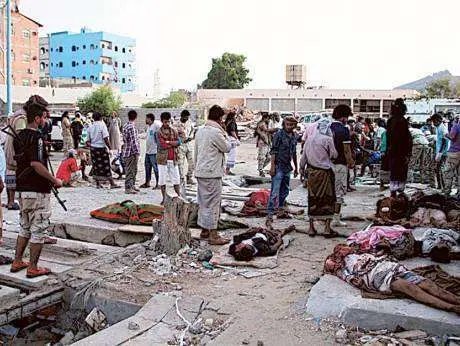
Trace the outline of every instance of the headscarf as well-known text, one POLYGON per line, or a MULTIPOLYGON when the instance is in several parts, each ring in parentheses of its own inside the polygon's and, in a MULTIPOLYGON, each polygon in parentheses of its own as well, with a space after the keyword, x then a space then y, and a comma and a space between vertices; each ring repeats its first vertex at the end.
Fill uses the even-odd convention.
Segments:
POLYGON ((329 118, 325 117, 317 121, 317 127, 318 131, 320 134, 332 137, 332 132, 330 128, 332 122, 329 118))

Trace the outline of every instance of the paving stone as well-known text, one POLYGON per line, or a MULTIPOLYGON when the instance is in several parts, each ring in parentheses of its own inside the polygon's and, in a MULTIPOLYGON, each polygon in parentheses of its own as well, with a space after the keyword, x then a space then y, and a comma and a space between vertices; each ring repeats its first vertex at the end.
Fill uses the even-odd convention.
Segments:
POLYGON ((18 301, 20 297, 20 290, 7 286, 0 285, 0 307, 4 307, 10 304, 10 303, 18 301))
POLYGON ((449 334, 456 334, 460 328, 460 320, 456 314, 432 308, 408 299, 389 299, 383 300, 362 298, 359 290, 331 275, 325 275, 320 280, 311 290, 307 305, 307 311, 315 317, 339 317, 342 322, 348 324, 371 330, 384 329, 393 330, 398 326, 408 330, 417 329, 425 331, 430 334, 440 335, 449 334))

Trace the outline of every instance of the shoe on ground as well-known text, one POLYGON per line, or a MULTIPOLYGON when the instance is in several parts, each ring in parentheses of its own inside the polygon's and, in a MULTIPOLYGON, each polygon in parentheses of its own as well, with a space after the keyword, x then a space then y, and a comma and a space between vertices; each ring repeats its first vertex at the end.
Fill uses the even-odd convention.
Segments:
POLYGON ((136 190, 132 189, 126 189, 125 192, 125 194, 138 194, 138 192, 136 190))
POLYGON ((34 269, 28 269, 27 272, 26 277, 29 278, 33 278, 37 277, 51 274, 51 270, 47 268, 36 267, 38 268, 34 269))
POLYGON ((13 262, 11 266, 10 271, 11 273, 15 273, 27 268, 31 264, 28 262, 22 261, 20 262, 13 262))
POLYGON ((147 188, 150 188, 151 187, 149 183, 145 183, 141 185, 140 186, 141 189, 147 188))
POLYGON ((140 192, 140 189, 136 187, 133 187, 133 190, 137 191, 135 192, 140 192))

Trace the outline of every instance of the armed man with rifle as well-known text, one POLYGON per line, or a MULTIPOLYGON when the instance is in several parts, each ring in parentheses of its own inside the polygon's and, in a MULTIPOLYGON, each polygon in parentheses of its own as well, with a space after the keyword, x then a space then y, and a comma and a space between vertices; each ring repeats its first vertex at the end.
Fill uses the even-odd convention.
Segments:
POLYGON ((51 191, 62 186, 62 181, 54 177, 48 169, 48 154, 46 150, 44 139, 38 130, 39 127, 44 125, 48 111, 47 109, 48 103, 41 97, 37 95, 32 95, 24 106, 27 117, 27 127, 18 134, 14 134, 14 151, 17 164, 16 179, 16 189, 19 193, 20 213, 20 222, 21 228, 17 240, 15 258, 11 268, 11 272, 17 272, 27 268, 27 277, 31 278, 51 273, 48 268, 41 268, 37 266, 44 241, 44 233, 50 224, 51 208, 50 201, 51 191), (30 242, 30 262, 23 261, 23 253, 30 242))

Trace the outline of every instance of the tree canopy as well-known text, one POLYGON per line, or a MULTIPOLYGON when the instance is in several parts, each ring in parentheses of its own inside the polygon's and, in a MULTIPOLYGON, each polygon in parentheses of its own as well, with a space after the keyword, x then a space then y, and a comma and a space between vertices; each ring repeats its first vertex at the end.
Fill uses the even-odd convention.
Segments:
POLYGON ((120 96, 115 95, 112 89, 108 86, 103 86, 98 89, 92 92, 92 93, 77 101, 77 105, 82 113, 95 112, 100 112, 102 116, 106 117, 110 116, 113 112, 118 112, 122 105, 122 101, 120 96))
POLYGON ((201 87, 205 89, 242 89, 253 80, 248 77, 249 71, 244 65, 246 58, 245 56, 226 52, 219 58, 212 58, 212 66, 207 76, 207 79, 203 81, 201 87))
POLYGON ((447 98, 452 96, 452 92, 453 92, 449 79, 438 79, 440 80, 435 80, 426 85, 424 92, 424 96, 428 98, 447 98))
POLYGON ((142 105, 142 107, 147 108, 176 108, 180 107, 185 104, 186 100, 187 102, 187 97, 182 92, 176 91, 172 91, 168 97, 159 100, 154 102, 149 102, 142 105))

